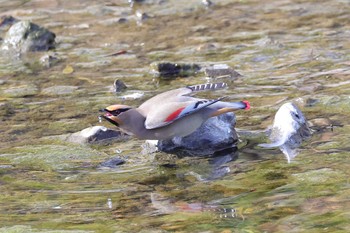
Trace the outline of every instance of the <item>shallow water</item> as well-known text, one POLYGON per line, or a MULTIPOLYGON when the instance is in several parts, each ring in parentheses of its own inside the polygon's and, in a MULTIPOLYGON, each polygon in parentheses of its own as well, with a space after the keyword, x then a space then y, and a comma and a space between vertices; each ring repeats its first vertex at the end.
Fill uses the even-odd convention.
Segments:
MULTIPOLYGON (((30 20, 56 33, 58 63, 49 68, 42 67, 37 60, 46 53, 35 53, 19 57, 1 54, 0 59, 0 192, 0 232, 272 232, 348 232, 350 212, 349 159, 350 84, 348 80, 350 72, 349 54, 350 48, 350 2, 342 0, 334 1, 212 1, 216 4, 208 9, 198 1, 190 0, 146 1, 131 8, 127 1, 86 1, 40 0, 33 1, 1 0, 0 5, 1 14, 30 20), (229 82, 230 89, 205 94, 210 98, 226 95, 231 101, 246 99, 251 102, 252 110, 237 112, 237 128, 247 131, 263 130, 272 124, 273 117, 279 106, 288 101, 297 102, 308 120, 315 123, 313 137, 302 145, 299 155, 289 165, 279 149, 267 150, 256 145, 268 139, 242 134, 238 152, 219 158, 180 158, 160 153, 146 155, 142 153, 142 141, 132 139, 119 141, 109 145, 82 146, 60 141, 56 136, 75 132, 94 125, 112 126, 106 122, 98 123, 98 110, 116 102, 136 106, 154 94, 186 85, 207 82, 204 73, 189 77, 170 80, 159 80, 150 74, 150 64, 156 61, 187 62, 203 65, 227 64, 243 75, 236 80, 208 80, 229 82), (126 159, 126 163, 116 168, 101 168, 99 163, 116 156, 126 159), (129 87, 126 92, 116 95, 112 90, 112 84, 118 77, 129 87), (151 17, 141 22, 137 22, 136 11, 146 12, 151 17), (122 97, 133 93, 140 93, 138 100, 122 97), (126 22, 120 23, 119 18, 125 18, 126 22), (126 50, 123 54, 108 56, 126 50)), ((4 37, 4 31, 0 31, 0 38, 4 37)))

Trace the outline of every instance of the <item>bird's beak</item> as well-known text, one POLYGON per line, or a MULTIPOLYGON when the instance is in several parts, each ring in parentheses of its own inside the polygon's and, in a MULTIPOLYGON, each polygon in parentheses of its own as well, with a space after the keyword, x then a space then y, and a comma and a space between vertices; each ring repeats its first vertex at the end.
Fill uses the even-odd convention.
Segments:
POLYGON ((99 116, 100 120, 102 118, 117 126, 121 123, 117 116, 115 116, 112 114, 106 109, 101 109, 100 112, 104 112, 104 114, 99 116))
POLYGON ((244 101, 237 102, 233 102, 229 103, 229 106, 227 107, 226 108, 234 110, 240 109, 249 110, 250 108, 250 103, 246 100, 242 100, 244 101))
POLYGON ((212 118, 214 116, 216 116, 229 112, 233 112, 238 109, 242 109, 249 110, 250 108, 250 103, 247 101, 242 101, 238 102, 234 102, 230 103, 228 107, 225 107, 218 110, 212 114, 212 118))

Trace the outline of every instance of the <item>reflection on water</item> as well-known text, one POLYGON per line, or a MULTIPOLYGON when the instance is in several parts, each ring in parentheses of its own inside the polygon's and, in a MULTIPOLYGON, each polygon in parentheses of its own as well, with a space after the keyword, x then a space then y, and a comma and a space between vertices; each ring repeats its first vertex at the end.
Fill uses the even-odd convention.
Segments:
MULTIPOLYGON (((350 6, 347 1, 254 1, 233 1, 219 0, 209 7, 196 0, 176 1, 136 1, 131 9, 129 1, 87 1, 45 0, 28 1, 6 0, 0 3, 1 14, 30 20, 53 31, 56 36, 56 51, 24 54, 0 54, 0 206, 0 232, 43 232, 53 230, 88 232, 229 232, 348 232, 349 227, 349 128, 350 110, 349 91, 350 6), (98 109, 116 103, 136 106, 157 93, 184 86, 208 82, 226 81, 230 87, 220 92, 203 93, 203 97, 212 99, 225 95, 231 101, 246 99, 253 105, 250 111, 237 112, 237 127, 248 133, 241 135, 238 152, 232 151, 206 158, 179 158, 163 153, 142 153, 143 140, 125 139, 105 145, 86 145, 72 144, 62 140, 67 134, 104 123, 97 123, 98 109), (315 132, 311 138, 302 144, 302 151, 288 164, 278 149, 265 150, 256 145, 266 142, 266 135, 261 134, 271 123, 278 107, 287 102, 297 102, 315 132), (207 77, 201 71, 194 76, 169 80, 157 79, 150 74, 150 64, 159 61, 196 64, 204 66, 225 64, 243 75, 234 79, 207 77), (112 84, 117 79, 123 81, 128 88, 124 93, 114 93, 112 84), (43 64, 38 61, 52 56, 58 59, 51 65, 43 64), (141 18, 137 18, 136 12, 141 12, 141 18)), ((4 38, 7 28, 0 27, 0 38, 4 38)))

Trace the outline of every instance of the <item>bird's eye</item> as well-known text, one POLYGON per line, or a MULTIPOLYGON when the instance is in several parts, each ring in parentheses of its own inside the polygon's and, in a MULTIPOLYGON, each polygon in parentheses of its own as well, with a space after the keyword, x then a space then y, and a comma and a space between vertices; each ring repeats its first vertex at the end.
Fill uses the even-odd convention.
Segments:
POLYGON ((113 110, 115 111, 111 111, 110 113, 115 116, 117 116, 122 112, 119 110, 113 110))
POLYGON ((296 113, 294 113, 294 116, 298 119, 300 119, 300 116, 296 113))
POLYGON ((122 113, 125 112, 131 108, 120 108, 118 109, 110 112, 115 116, 117 116, 122 113))

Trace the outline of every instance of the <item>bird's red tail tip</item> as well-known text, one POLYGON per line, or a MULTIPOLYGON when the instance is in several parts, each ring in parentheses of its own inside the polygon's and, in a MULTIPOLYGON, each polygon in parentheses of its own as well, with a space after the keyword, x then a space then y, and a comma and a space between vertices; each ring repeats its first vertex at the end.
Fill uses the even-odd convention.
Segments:
POLYGON ((246 107, 245 106, 245 110, 249 110, 250 109, 250 105, 249 101, 245 100, 241 102, 245 103, 246 107))

